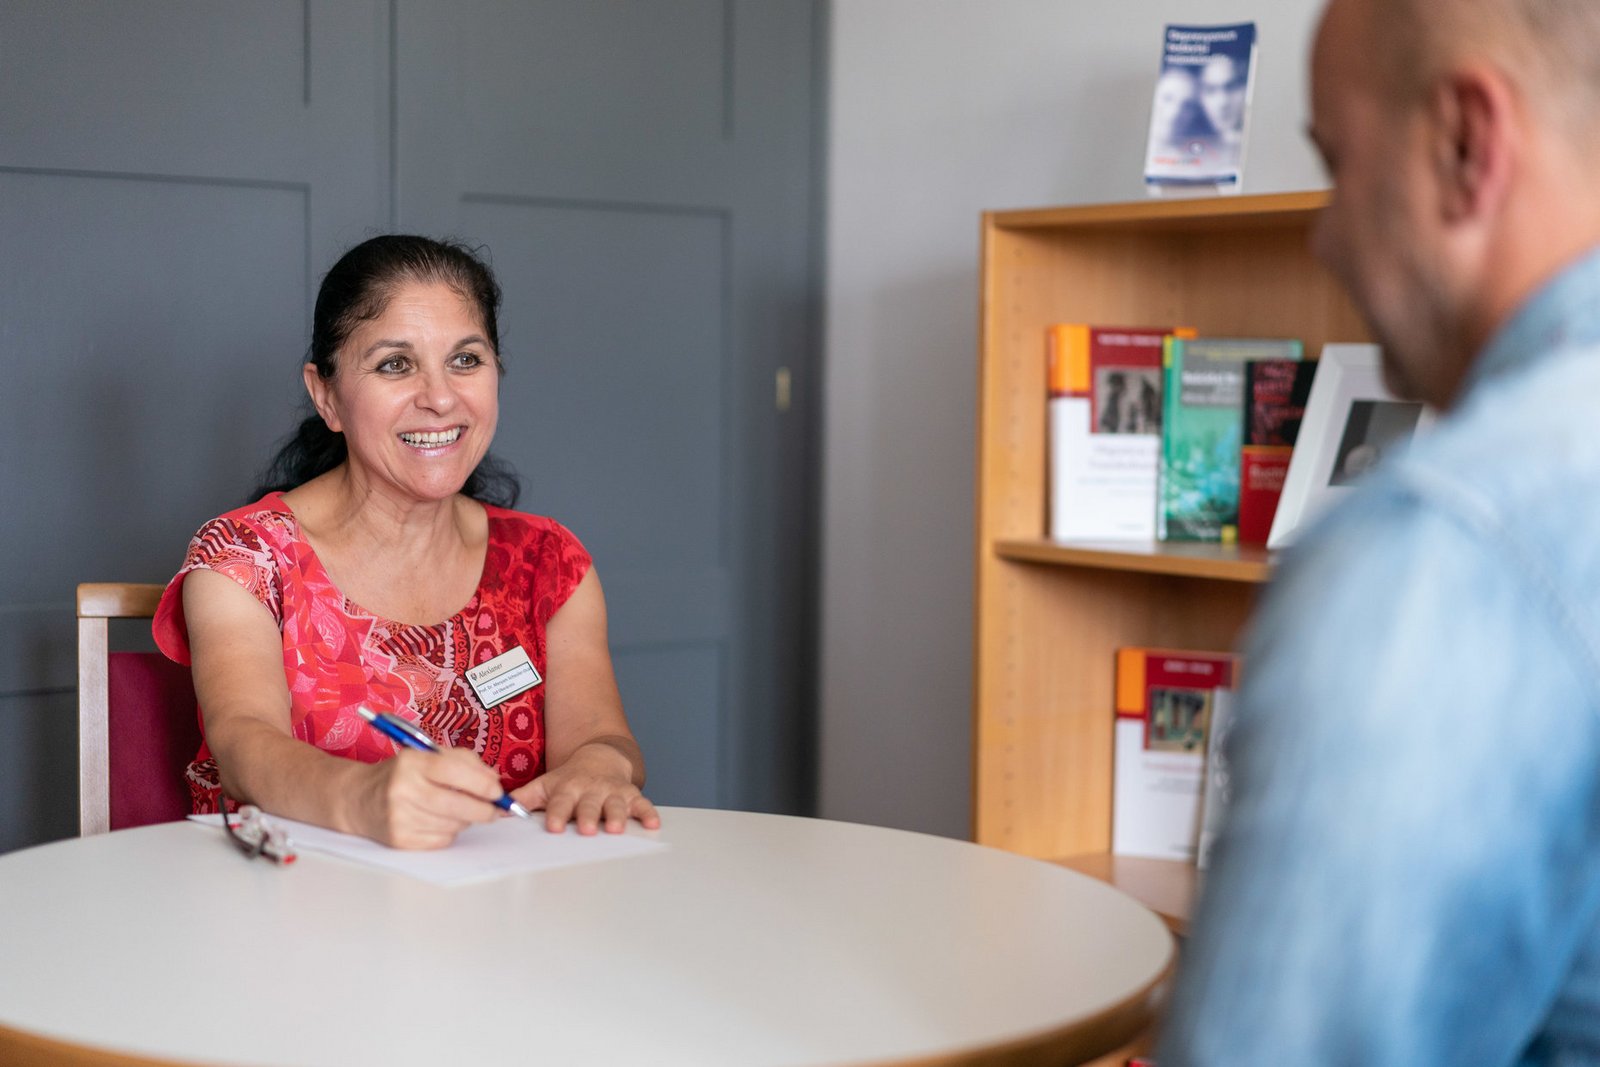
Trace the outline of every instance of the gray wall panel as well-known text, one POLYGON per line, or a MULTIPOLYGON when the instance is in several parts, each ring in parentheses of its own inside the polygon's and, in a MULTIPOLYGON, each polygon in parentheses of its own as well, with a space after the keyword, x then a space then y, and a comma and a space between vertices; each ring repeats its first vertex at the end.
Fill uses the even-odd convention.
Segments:
MULTIPOLYGON (((0 849, 76 832, 74 584, 87 580, 164 581, 176 569, 188 538, 204 519, 242 502, 269 450, 295 419, 313 279, 339 249, 382 224, 389 210, 389 6, 386 0, 274 0, 251 4, 166 0, 119 4, 72 0, 0 0, 0 241, 8 266, 0 275, 0 356, 9 414, 0 427, 0 551, 0 683, 9 765, 0 768, 0 849)), ((149 647, 136 626, 117 643, 149 647)))
POLYGON ((76 696, 72 688, 53 692, 0 696, 0 734, 7 740, 0 748, 0 852, 76 834, 78 825, 76 759, 76 696))
POLYGON ((732 579, 725 567, 726 528, 735 520, 728 497, 727 219, 724 213, 467 194, 462 197, 461 235, 488 244, 506 297, 500 338, 511 370, 504 381, 496 451, 519 468, 526 487, 523 507, 556 517, 574 529, 594 556, 607 594, 612 640, 630 722, 641 732, 654 797, 663 804, 728 804, 722 776, 724 720, 743 711, 729 706, 721 652, 734 627, 727 601, 732 579))
POLYGON ((0 41, 0 142, 24 150, 40 165, 69 168, 98 167, 115 157, 124 168, 173 172, 212 171, 283 176, 305 156, 282 160, 283 145, 272 138, 241 140, 240 129, 276 129, 306 107, 307 22, 303 0, 224 5, 202 0, 143 0, 139 3, 105 3, 100 0, 56 0, 8 5, 0 41), (87 91, 95 94, 92 110, 83 107, 87 91))
POLYGON ((721 648, 714 644, 684 646, 616 651, 615 662, 619 683, 631 723, 647 759, 648 773, 646 792, 655 803, 713 808, 725 803, 718 756, 720 739, 716 722, 700 712, 718 704, 721 648))
POLYGON ((295 375, 305 322, 307 197, 304 189, 0 171, 0 245, 19 269, 0 331, 0 349, 28 357, 8 360, 7 389, 41 402, 19 405, 0 424, 0 499, 28 501, 28 522, 7 523, 0 532, 0 552, 10 559, 53 560, 56 565, 0 571, 0 602, 67 599, 77 580, 159 580, 175 569, 187 537, 210 515, 241 502, 262 459, 290 422, 299 389, 295 375))
POLYGON ((51 600, 32 603, 16 603, 0 606, 0 697, 53 689, 71 689, 76 686, 76 648, 75 609, 72 591, 69 587, 51 600))
POLYGON ((719 215, 473 201, 462 209, 467 238, 488 242, 506 297, 500 330, 510 369, 502 385, 501 423, 495 446, 523 474, 528 508, 555 515, 574 528, 590 550, 609 567, 702 567, 721 563, 725 506, 722 413, 726 355, 723 336, 726 284, 723 219, 719 215))
MULTIPOLYGON (((521 313, 545 348, 531 355, 543 375, 577 405, 594 396, 583 377, 611 371, 598 409, 579 407, 553 426, 573 426, 567 456, 595 465, 569 482, 508 436, 504 447, 530 477, 529 505, 569 521, 596 551, 600 571, 657 569, 681 588, 704 568, 682 562, 696 535, 725 580, 727 616, 716 704, 695 711, 716 723, 721 804, 776 810, 806 810, 813 777, 810 660, 814 581, 810 393, 816 263, 812 243, 818 4, 805 0, 656 3, 645 0, 528 0, 511 19, 523 30, 514 41, 486 39, 505 24, 506 7, 485 2, 446 8, 426 0, 398 0, 397 217, 403 227, 487 240, 512 281, 507 322, 521 313), (673 214, 724 219, 717 291, 708 301, 710 246, 652 234, 649 220, 673 214), (596 222, 548 224, 547 249, 485 226, 520 205, 596 222), (693 383, 711 352, 721 353, 716 381, 695 393, 659 376, 665 362, 693 383), (774 374, 787 367, 800 390, 789 412, 774 411, 774 374), (661 295, 703 302, 669 317, 661 295), (719 455, 703 459, 697 445, 714 428, 719 455), (650 383, 655 393, 640 407, 635 384, 650 383), (711 493, 716 513, 693 514, 711 493), (715 337, 709 312, 720 303, 715 337)), ((620 632, 651 631, 677 607, 671 599, 648 609, 645 588, 607 585, 624 608, 620 632)), ((521 324, 506 339, 513 367, 506 390, 538 389, 539 380, 517 381, 521 324)), ((677 760, 672 748, 646 757, 677 760)))
POLYGON ((612 647, 618 649, 661 644, 709 642, 724 638, 734 626, 733 585, 726 569, 644 569, 612 567, 603 560, 595 568, 605 589, 612 647))
MULTIPOLYGON (((740 52, 737 27, 779 22, 812 8, 810 0, 740 4, 727 0, 536 0, 512 6, 487 0, 448 6, 429 0, 399 0, 399 218, 421 221, 430 229, 457 231, 461 192, 720 209, 739 196, 747 151, 735 135, 734 116, 759 78, 736 79, 740 52), (521 31, 501 36, 498 29, 509 21, 521 31)), ((751 56, 751 68, 785 62, 778 52, 808 53, 808 40, 788 39, 751 56)), ((809 71, 800 80, 784 82, 789 98, 803 101, 809 117, 809 71)), ((784 160, 808 181, 812 173, 807 155, 784 160)), ((750 128, 758 131, 764 114, 753 101, 750 128)))
POLYGON ((686 146, 721 139, 725 130, 727 46, 725 0, 675 0, 668 4, 620 0, 568 0, 511 6, 493 0, 461 4, 464 23, 495 26, 497 33, 470 38, 475 60, 462 66, 458 73, 466 98, 477 106, 474 130, 500 146, 505 161, 536 161, 541 150, 558 146, 567 164, 593 173, 683 152, 686 146))

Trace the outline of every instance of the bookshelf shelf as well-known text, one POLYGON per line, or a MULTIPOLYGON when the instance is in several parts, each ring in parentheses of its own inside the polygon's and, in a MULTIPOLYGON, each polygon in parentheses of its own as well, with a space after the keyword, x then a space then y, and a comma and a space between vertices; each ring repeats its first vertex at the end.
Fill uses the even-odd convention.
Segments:
POLYGON ((1174 923, 1185 924, 1194 871, 1110 856, 1114 652, 1120 646, 1160 646, 1207 650, 1232 649, 1272 569, 1264 549, 1242 546, 1052 542, 1046 536, 1046 327, 1057 321, 1122 326, 1194 325, 1203 336, 1299 336, 1312 356, 1328 341, 1367 340, 1359 315, 1308 251, 1310 233, 1327 194, 1315 192, 989 212, 982 219, 981 304, 974 685, 973 838, 981 843, 1061 862, 1127 888, 1174 923))
POLYGON ((1254 227, 1268 228, 1305 222, 1326 204, 1328 194, 1318 191, 1211 199, 1200 197, 1188 199, 1154 200, 995 212, 988 215, 998 226, 1012 230, 1073 228, 1082 231, 1097 227, 1132 230, 1147 229, 1163 232, 1222 230, 1237 231, 1254 227))
POLYGON ((999 557, 1012 561, 1130 571, 1260 584, 1268 579, 1271 570, 1270 554, 1262 547, 1251 545, 1227 546, 1185 543, 1153 543, 1125 544, 1090 542, 1062 542, 1050 540, 1006 540, 995 543, 995 552, 999 557))

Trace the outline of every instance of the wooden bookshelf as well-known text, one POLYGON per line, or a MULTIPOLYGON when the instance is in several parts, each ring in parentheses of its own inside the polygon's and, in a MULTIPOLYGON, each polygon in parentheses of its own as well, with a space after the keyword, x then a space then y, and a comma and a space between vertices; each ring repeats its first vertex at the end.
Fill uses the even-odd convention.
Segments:
POLYGON ((1196 878, 1186 865, 1110 857, 1114 649, 1129 645, 1233 649, 1272 565, 1265 551, 1254 547, 1180 544, 1061 544, 1047 540, 1045 330, 1054 321, 1131 326, 1186 324, 1212 336, 1295 336, 1315 355, 1326 341, 1365 341, 1366 329, 1337 284, 1309 255, 1309 235, 1326 194, 1296 193, 988 213, 983 216, 976 563, 973 803, 974 841, 1068 864, 1126 888, 1183 930, 1196 878))

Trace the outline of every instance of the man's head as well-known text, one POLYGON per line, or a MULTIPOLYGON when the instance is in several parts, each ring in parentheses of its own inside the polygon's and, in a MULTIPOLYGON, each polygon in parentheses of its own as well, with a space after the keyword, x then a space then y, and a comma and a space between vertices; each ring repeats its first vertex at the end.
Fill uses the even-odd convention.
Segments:
POLYGON ((1451 404, 1479 348, 1529 294, 1565 263, 1600 241, 1600 199, 1587 192, 1600 156, 1600 4, 1590 0, 1453 0, 1445 6, 1418 0, 1330 0, 1312 53, 1312 134, 1335 186, 1332 201, 1319 224, 1315 250, 1345 284, 1385 351, 1385 367, 1392 389, 1442 407, 1451 404))

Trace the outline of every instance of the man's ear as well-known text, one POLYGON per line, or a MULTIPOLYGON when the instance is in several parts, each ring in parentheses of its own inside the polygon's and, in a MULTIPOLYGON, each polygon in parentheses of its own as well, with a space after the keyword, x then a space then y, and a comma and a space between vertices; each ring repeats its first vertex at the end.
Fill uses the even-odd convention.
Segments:
POLYGON ((303 366, 302 371, 304 384, 316 410, 332 432, 342 432, 337 413, 332 401, 329 381, 321 376, 314 364, 308 361, 303 366))
POLYGON ((1504 78, 1492 67, 1474 66, 1458 69, 1441 77, 1434 87, 1428 117, 1432 125, 1433 152, 1441 212, 1447 222, 1458 223, 1493 215, 1503 204, 1511 176, 1512 149, 1517 127, 1512 94, 1504 78))

